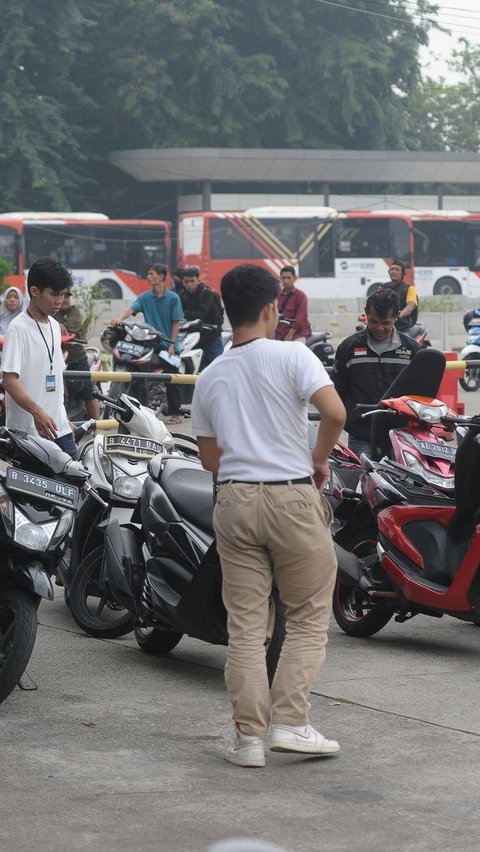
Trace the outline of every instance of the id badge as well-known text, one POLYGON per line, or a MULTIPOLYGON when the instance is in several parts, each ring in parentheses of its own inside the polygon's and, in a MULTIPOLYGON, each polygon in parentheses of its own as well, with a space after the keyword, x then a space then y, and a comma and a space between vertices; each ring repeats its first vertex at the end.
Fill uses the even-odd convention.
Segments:
POLYGON ((56 388, 56 379, 55 374, 47 374, 46 377, 46 392, 54 392, 56 388))

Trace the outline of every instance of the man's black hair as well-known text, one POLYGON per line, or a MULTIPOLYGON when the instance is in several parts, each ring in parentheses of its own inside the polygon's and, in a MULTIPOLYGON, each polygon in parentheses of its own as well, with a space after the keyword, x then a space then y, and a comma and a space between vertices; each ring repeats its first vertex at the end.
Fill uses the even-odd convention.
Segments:
POLYGON ((392 287, 388 286, 376 289, 367 299, 365 305, 365 311, 367 314, 372 307, 374 309, 378 317, 384 319, 392 315, 396 317, 400 309, 399 296, 392 287))
POLYGON ((156 273, 163 276, 165 278, 168 272, 166 265, 161 263, 155 263, 151 264, 147 267, 146 274, 152 270, 156 273))
POLYGON ((406 268, 405 264, 401 261, 395 258, 394 258, 390 264, 390 268, 394 265, 399 266, 402 270, 402 275, 405 275, 406 268))
POLYGON ((50 288, 57 293, 63 290, 71 291, 73 287, 73 281, 70 271, 58 260, 48 257, 40 257, 30 266, 27 278, 27 287, 29 294, 32 286, 36 286, 40 291, 50 288))
POLYGON ((199 277, 200 272, 198 267, 196 266, 191 266, 189 267, 185 267, 182 271, 182 279, 185 278, 199 277))
POLYGON ((272 303, 278 298, 280 286, 277 279, 273 274, 259 266, 251 264, 243 264, 235 267, 223 276, 221 282, 221 293, 227 315, 233 329, 243 325, 253 325, 258 319, 263 308, 268 304, 272 303))
POLYGON ((296 276, 296 272, 293 266, 289 265, 285 265, 280 271, 280 275, 285 272, 291 273, 295 278, 296 276))

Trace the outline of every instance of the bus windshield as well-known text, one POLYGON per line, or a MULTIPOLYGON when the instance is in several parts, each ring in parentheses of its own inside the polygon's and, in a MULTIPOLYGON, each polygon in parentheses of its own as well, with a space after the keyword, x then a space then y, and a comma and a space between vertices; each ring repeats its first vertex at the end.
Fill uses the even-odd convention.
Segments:
POLYGON ((25 264, 27 269, 40 256, 48 256, 58 259, 70 269, 124 269, 143 276, 148 266, 153 263, 166 263, 165 228, 133 225, 100 224, 90 225, 46 223, 28 223, 24 227, 25 251, 25 264))

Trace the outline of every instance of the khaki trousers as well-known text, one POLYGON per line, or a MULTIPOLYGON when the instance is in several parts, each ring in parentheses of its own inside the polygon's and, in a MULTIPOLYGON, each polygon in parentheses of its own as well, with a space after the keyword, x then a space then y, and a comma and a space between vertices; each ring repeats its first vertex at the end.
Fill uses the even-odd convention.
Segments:
POLYGON ((313 485, 276 485, 233 483, 220 486, 214 513, 214 525, 223 574, 223 598, 228 614, 229 641, 225 677, 228 694, 233 706, 233 717, 245 734, 264 736, 271 722, 292 725, 308 724, 308 694, 316 674, 324 659, 336 567, 334 549, 329 530, 332 514, 329 504, 313 485), (274 681, 270 690, 266 668, 265 647, 269 602, 273 577, 287 611, 287 632, 274 681))

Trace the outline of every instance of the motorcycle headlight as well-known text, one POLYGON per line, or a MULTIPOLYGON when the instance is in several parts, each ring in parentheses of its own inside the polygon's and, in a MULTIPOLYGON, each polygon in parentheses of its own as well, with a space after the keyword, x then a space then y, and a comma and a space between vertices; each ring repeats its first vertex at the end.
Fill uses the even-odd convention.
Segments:
POLYGON ((29 550, 40 551, 46 551, 57 526, 55 522, 42 525, 38 524, 34 524, 29 521, 17 510, 15 513, 15 524, 14 541, 19 545, 29 550))
POLYGON ((403 456, 405 464, 410 470, 425 479, 425 481, 434 486, 439 488, 451 490, 454 489, 454 476, 444 477, 438 475, 424 468, 415 456, 407 452, 403 452, 403 456))
POLYGON ((113 466, 111 460, 107 454, 103 452, 102 448, 99 444, 98 449, 99 463, 107 481, 111 484, 113 477, 113 466))
POLYGON ((408 399, 407 404, 417 416, 421 420, 428 423, 439 423, 442 417, 448 416, 448 406, 444 404, 437 406, 430 405, 416 400, 408 399))
POLYGON ((118 496, 128 499, 134 500, 139 498, 142 490, 142 480, 134 477, 126 476, 122 476, 115 479, 113 493, 118 496))
POLYGON ((0 512, 4 517, 7 522, 11 525, 13 522, 14 513, 13 504, 9 496, 1 484, 0 486, 0 512))
POLYGON ((130 334, 133 340, 139 341, 150 340, 154 339, 157 335, 153 332, 145 328, 142 328, 134 325, 130 330, 130 334))
POLYGON ((75 514, 72 510, 64 510, 61 518, 56 527, 53 538, 54 542, 60 542, 70 530, 74 522, 75 514))

